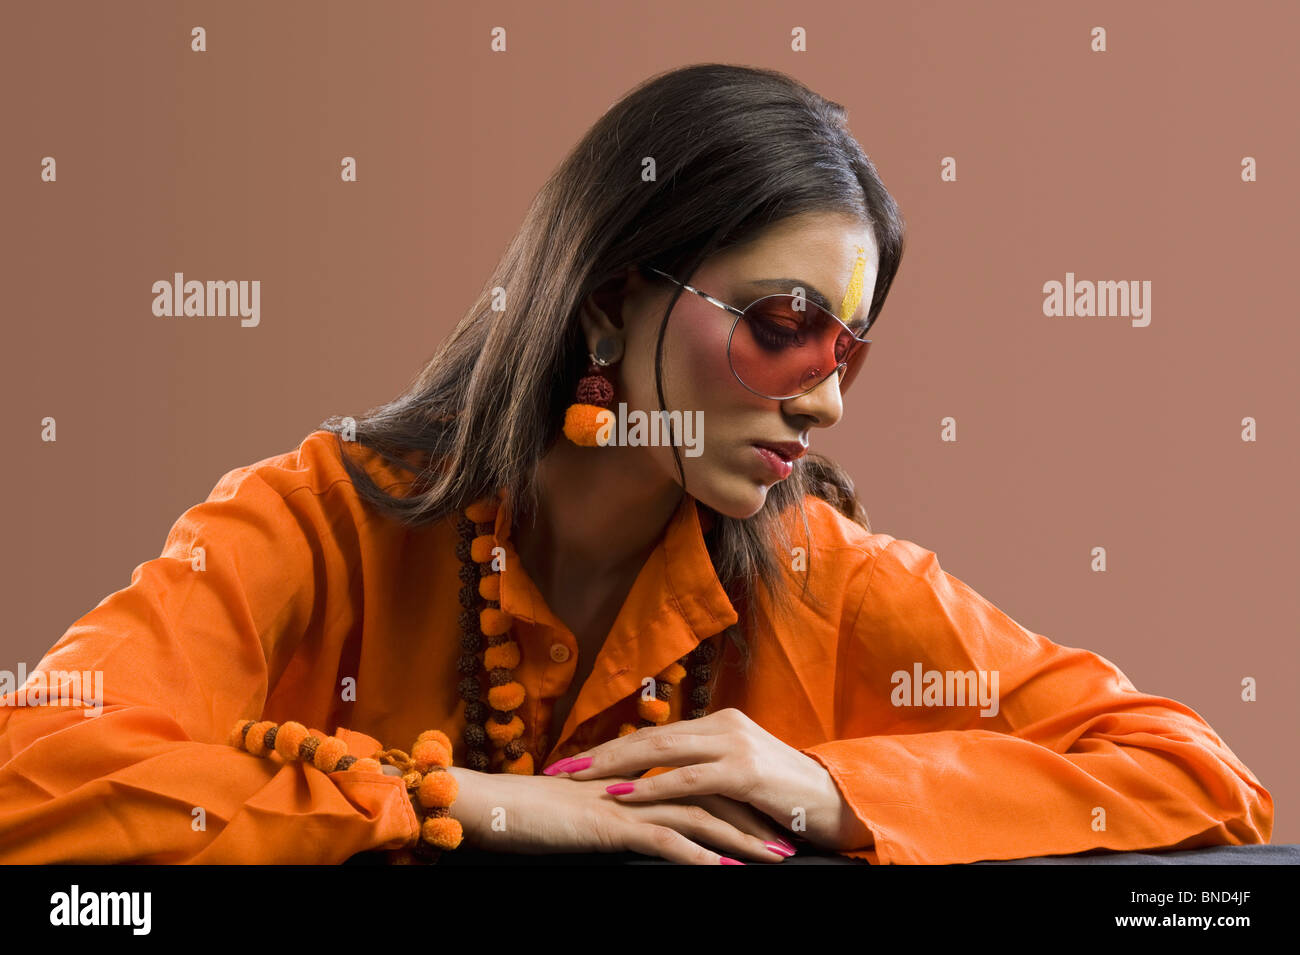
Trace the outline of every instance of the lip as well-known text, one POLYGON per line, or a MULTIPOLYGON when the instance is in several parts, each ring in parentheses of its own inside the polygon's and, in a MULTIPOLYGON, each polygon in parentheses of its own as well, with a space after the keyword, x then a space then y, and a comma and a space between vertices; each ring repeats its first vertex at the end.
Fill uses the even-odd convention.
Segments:
POLYGON ((792 462, 803 456, 808 448, 800 442, 754 442, 754 447, 769 449, 786 462, 792 462))

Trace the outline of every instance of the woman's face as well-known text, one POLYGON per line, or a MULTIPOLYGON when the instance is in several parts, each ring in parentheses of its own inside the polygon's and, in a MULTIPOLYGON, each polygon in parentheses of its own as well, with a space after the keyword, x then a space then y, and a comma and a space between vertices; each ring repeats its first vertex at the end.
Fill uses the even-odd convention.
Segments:
MULTIPOLYGON (((769 489, 784 473, 755 443, 810 443, 812 429, 834 426, 843 413, 838 374, 833 374, 807 394, 783 400, 761 397, 740 384, 728 362, 727 343, 736 316, 683 289, 665 330, 663 361, 664 406, 696 426, 694 435, 683 429, 678 442, 688 493, 721 514, 743 519, 760 511, 769 489)), ((871 230, 855 218, 824 215, 802 215, 775 224, 755 240, 712 257, 689 279, 677 278, 740 310, 772 292, 792 293, 800 285, 811 302, 819 292, 859 336, 871 302, 878 268, 878 253, 871 230), (866 252, 860 299, 845 316, 840 311, 861 247, 866 252)), ((659 322, 676 286, 667 280, 650 281, 632 270, 621 303, 622 328, 607 326, 622 337, 623 356, 612 372, 615 385, 614 411, 625 401, 629 415, 638 409, 650 417, 659 408, 654 363, 659 322)), ((644 445, 632 458, 642 478, 654 474, 678 483, 671 446, 644 445)), ((603 334, 588 322, 588 333, 603 334)))

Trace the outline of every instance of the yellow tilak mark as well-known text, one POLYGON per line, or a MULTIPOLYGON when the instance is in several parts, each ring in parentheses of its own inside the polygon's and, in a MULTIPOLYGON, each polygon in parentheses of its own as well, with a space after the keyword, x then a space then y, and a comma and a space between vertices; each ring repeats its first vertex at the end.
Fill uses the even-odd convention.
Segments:
POLYGON ((863 294, 863 281, 866 263, 865 256, 865 249, 858 245, 856 259, 852 275, 839 310, 839 316, 847 323, 860 304, 863 294))

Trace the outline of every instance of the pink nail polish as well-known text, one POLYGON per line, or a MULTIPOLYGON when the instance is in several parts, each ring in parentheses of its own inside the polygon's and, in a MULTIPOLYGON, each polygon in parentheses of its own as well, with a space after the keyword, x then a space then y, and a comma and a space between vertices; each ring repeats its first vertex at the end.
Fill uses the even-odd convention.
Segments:
POLYGON ((787 858, 795 854, 793 850, 787 848, 776 843, 770 842, 765 842, 764 844, 770 851, 787 858))
POLYGON ((778 837, 777 842, 784 847, 789 850, 790 855, 796 854, 796 849, 794 845, 782 837, 778 837))
POLYGON ((634 790, 634 784, 630 782, 624 782, 615 784, 606 787, 606 792, 613 795, 627 794, 634 790))
POLYGON ((585 757, 580 759, 569 757, 557 761, 544 769, 542 774, 549 775, 553 775, 561 773, 575 772, 588 767, 592 761, 592 757, 585 757))
POLYGON ((727 865, 744 865, 745 863, 739 861, 728 857, 720 857, 720 864, 727 865))

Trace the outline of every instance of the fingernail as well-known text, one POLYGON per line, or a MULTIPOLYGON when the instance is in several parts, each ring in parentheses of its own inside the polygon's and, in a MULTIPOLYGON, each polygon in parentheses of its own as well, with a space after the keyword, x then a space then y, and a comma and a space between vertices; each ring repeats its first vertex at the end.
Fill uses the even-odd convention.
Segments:
POLYGON ((606 792, 613 795, 626 794, 632 792, 634 788, 634 784, 630 782, 624 782, 615 784, 606 787, 606 792))
POLYGON ((794 845, 782 837, 778 837, 776 841, 781 845, 788 849, 791 855, 796 854, 796 849, 794 845))
POLYGON ((579 771, 588 767, 592 761, 592 757, 575 758, 569 757, 557 761, 544 769, 543 773, 547 775, 554 775, 560 773, 579 771))
POLYGON ((720 864, 727 865, 744 865, 745 863, 739 861, 728 857, 720 857, 720 864))
POLYGON ((771 851, 784 857, 789 857, 795 854, 794 850, 788 848, 773 842, 765 842, 764 845, 771 851))

